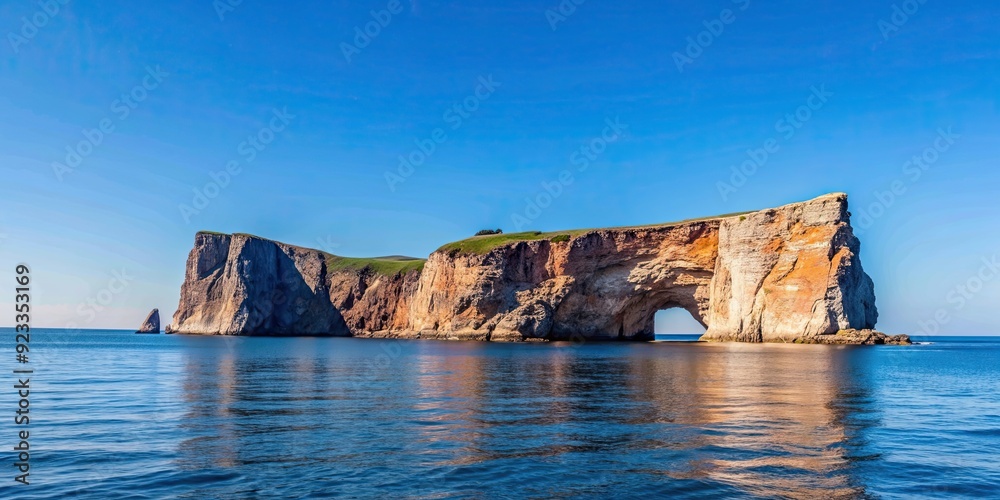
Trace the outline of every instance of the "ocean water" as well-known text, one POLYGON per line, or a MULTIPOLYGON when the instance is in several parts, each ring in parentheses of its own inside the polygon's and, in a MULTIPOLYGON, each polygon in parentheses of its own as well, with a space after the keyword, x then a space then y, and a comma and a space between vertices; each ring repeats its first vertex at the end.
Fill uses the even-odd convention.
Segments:
POLYGON ((672 343, 507 344, 303 338, 236 338, 136 335, 129 332, 36 330, 31 337, 30 486, 14 483, 16 390, 13 331, 3 328, 0 441, 4 449, 0 498, 290 498, 355 497, 410 498, 635 498, 911 498, 1000 497, 1000 338, 935 338, 915 347, 861 347, 672 343))

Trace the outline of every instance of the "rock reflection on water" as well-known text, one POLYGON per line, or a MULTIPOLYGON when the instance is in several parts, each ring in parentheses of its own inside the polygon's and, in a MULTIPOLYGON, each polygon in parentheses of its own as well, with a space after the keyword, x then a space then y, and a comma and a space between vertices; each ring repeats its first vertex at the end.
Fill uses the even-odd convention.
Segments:
MULTIPOLYGON (((717 493, 805 498, 865 496, 859 468, 880 456, 866 452, 865 431, 879 423, 863 349, 841 347, 725 344, 573 344, 525 345, 338 339, 245 339, 222 350, 188 349, 183 389, 188 410, 181 425, 189 437, 178 444, 177 467, 236 469, 251 477, 288 475, 292 470, 336 492, 363 484, 425 496, 443 492, 472 496, 485 488, 533 486, 522 493, 547 496, 561 492, 559 484, 572 486, 577 494, 613 494, 641 479, 649 493, 717 493)), ((220 339, 193 339, 189 342, 212 342, 220 339)))
POLYGON ((855 460, 850 457, 858 443, 851 441, 857 435, 856 422, 870 421, 878 415, 854 415, 850 412, 870 412, 869 408, 855 404, 872 398, 865 385, 851 378, 863 375, 852 362, 856 357, 841 347, 727 344, 694 346, 668 357, 657 358, 649 357, 634 365, 631 379, 634 397, 651 403, 650 412, 637 419, 657 419, 678 428, 680 439, 668 445, 691 453, 685 465, 662 471, 672 477, 689 479, 706 478, 737 485, 746 492, 763 495, 779 493, 791 497, 809 498, 837 496, 852 497, 864 492, 852 473, 855 460))

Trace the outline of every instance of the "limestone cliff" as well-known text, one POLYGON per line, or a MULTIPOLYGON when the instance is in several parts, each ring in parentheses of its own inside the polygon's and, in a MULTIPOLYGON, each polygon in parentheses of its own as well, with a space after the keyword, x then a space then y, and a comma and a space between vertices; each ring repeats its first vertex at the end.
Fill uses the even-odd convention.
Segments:
POLYGON ((801 203, 745 214, 651 226, 477 237, 446 246, 431 255, 422 269, 388 266, 377 260, 347 259, 245 235, 198 234, 189 261, 179 309, 169 330, 179 333, 265 335, 339 335, 508 341, 598 339, 652 339, 655 312, 672 307, 684 308, 708 329, 703 340, 758 342, 873 343, 901 341, 871 331, 877 319, 873 283, 860 266, 859 244, 850 227, 846 195, 837 193, 801 203))
POLYGON ((344 336, 369 329, 398 328, 405 325, 408 291, 413 288, 419 275, 416 271, 394 276, 383 276, 368 269, 334 268, 335 257, 320 251, 280 243, 244 234, 198 233, 189 257, 178 309, 167 331, 173 333, 233 335, 323 335, 344 336))
POLYGON ((862 268, 859 256, 859 243, 850 226, 846 195, 836 194, 809 201, 722 220, 719 231, 719 253, 710 294, 712 298, 707 322, 709 327, 703 339, 753 342, 784 342, 852 329, 872 329, 878 319, 873 282, 862 268))
POLYGON ((414 297, 410 317, 410 330, 424 336, 487 340, 560 339, 651 339, 653 335, 653 316, 660 309, 681 306, 703 322, 709 311, 709 292, 718 249, 718 220, 693 222, 667 226, 595 230, 567 238, 552 237, 504 244, 482 254, 451 250, 438 251, 430 257, 414 297))

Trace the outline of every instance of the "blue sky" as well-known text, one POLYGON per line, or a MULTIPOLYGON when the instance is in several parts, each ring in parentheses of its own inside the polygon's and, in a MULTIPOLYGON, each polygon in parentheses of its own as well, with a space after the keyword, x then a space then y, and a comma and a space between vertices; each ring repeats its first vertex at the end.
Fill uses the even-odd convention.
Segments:
POLYGON ((0 7, 0 144, 0 263, 29 262, 35 277, 36 326, 135 327, 154 306, 169 318, 176 306, 187 253, 198 229, 251 233, 349 256, 400 254, 425 256, 441 245, 487 227, 549 229, 649 223, 781 205, 834 191, 848 191, 861 235, 863 264, 875 281, 883 331, 917 333, 943 310, 938 332, 952 334, 1000 334, 1000 277, 980 270, 1000 252, 998 189, 1000 52, 999 8, 990 1, 879 1, 806 2, 745 0, 629 2, 473 2, 391 1, 266 3, 247 0, 235 6, 209 0, 138 6, 135 2, 5 1, 0 7), (542 210, 527 207, 547 188, 559 194, 542 210), (750 160, 752 176, 734 176, 732 168, 750 160), (749 154, 771 144, 767 159, 749 154), (573 172, 572 183, 559 182, 564 169, 573 172), (400 170, 400 156, 418 161, 400 170), (932 159, 916 167, 914 155, 932 159))

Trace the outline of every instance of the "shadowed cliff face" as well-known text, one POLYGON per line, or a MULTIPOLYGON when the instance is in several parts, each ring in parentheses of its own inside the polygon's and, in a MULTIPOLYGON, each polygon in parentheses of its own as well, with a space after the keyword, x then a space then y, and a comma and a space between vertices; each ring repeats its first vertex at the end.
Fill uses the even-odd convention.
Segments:
POLYGON ((445 250, 432 253, 422 272, 379 274, 371 269, 330 271, 325 253, 243 235, 199 234, 189 260, 179 308, 169 331, 206 334, 312 334, 509 341, 600 339, 652 339, 655 312, 680 306, 708 328, 704 340, 759 342, 809 341, 844 330, 873 328, 877 319, 873 286, 858 258, 859 244, 849 225, 846 194, 833 194, 802 203, 736 216, 657 226, 593 230, 565 239, 507 242, 482 253, 445 250))
POLYGON ((189 257, 185 281, 182 287, 182 299, 170 330, 186 333, 232 335, 347 335, 348 331, 341 314, 330 302, 328 297, 324 259, 320 252, 275 243, 246 235, 218 235, 201 233, 196 236, 195 246, 189 257))
POLYGON ((248 235, 228 235, 199 233, 189 257, 179 306, 168 333, 236 335, 322 335, 347 336, 370 327, 390 328, 396 325, 396 312, 405 310, 406 282, 415 283, 418 273, 387 278, 368 272, 344 271, 331 272, 328 268, 328 255, 320 251, 287 245, 248 235))

